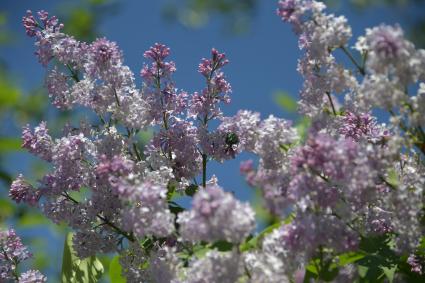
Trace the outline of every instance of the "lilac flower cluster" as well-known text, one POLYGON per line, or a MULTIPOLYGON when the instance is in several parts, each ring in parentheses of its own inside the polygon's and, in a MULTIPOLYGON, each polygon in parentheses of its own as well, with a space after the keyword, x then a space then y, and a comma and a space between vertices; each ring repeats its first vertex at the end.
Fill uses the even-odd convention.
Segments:
MULTIPOLYGON (((118 252, 123 274, 129 282, 303 282, 307 270, 321 281, 327 269, 338 264, 341 255, 358 252, 366 238, 391 238, 392 252, 407 259, 413 272, 422 273, 419 246, 423 232, 425 173, 424 163, 425 141, 423 112, 425 108, 425 51, 416 49, 404 36, 400 27, 382 26, 366 30, 366 35, 359 38, 354 48, 350 49, 351 28, 344 17, 327 14, 323 3, 310 0, 280 0, 277 12, 278 16, 292 25, 304 53, 297 66, 305 81, 300 94, 299 110, 309 118, 311 125, 304 138, 289 121, 272 116, 262 119, 259 113, 243 110, 230 117, 223 116, 222 105, 230 102, 231 87, 222 70, 229 62, 224 53, 212 49, 210 58, 201 60, 197 70, 206 84, 202 90, 189 93, 177 88, 173 79, 177 64, 168 59, 172 54, 167 46, 157 43, 144 53, 146 62, 140 72, 144 84, 137 88, 132 71, 123 63, 123 54, 115 43, 101 37, 92 43, 80 42, 61 32, 62 24, 45 12, 38 13, 39 21, 29 12, 23 20, 26 33, 35 39, 38 59, 48 70, 46 85, 53 104, 60 109, 71 109, 78 105, 92 109, 98 121, 81 121, 79 126, 65 125, 62 137, 52 138, 44 121, 32 131, 27 125, 23 131, 23 147, 33 154, 50 163, 52 169, 34 187, 20 175, 12 184, 10 196, 14 201, 40 207, 44 214, 55 223, 67 223, 75 232, 73 246, 78 256, 83 258, 101 253, 118 252), (241 202, 220 187, 215 177, 207 181, 208 162, 232 159, 242 152, 252 152, 258 159, 245 161, 239 167, 249 185, 260 190, 264 206, 273 217, 275 228, 255 236, 255 213, 249 204, 241 202), (388 124, 380 124, 372 114, 373 106, 388 111, 391 118, 388 124), (180 196, 193 197, 191 209, 185 209, 175 201, 180 196), (150 126, 153 130, 153 137, 142 146, 140 134, 150 126), (337 60, 336 51, 346 55, 352 66, 348 68, 337 60), (360 51, 361 62, 351 53, 351 49, 360 51), (419 89, 415 95, 407 93, 412 85, 419 89), (212 127, 213 119, 218 126, 212 127)), ((360 276, 353 262, 336 270, 334 280, 353 281, 360 276)), ((43 277, 34 270, 21 275, 23 282, 43 277)))
POLYGON ((250 233, 255 227, 254 211, 250 208, 248 204, 243 204, 233 198, 231 194, 224 191, 216 185, 208 185, 205 189, 197 193, 194 197, 192 210, 181 213, 177 221, 180 225, 180 232, 183 239, 190 241, 203 241, 212 242, 220 240, 227 240, 228 242, 241 243, 250 233))
POLYGON ((47 278, 38 271, 34 270, 30 270, 18 276, 17 266, 23 261, 28 259, 32 256, 27 249, 23 244, 19 236, 18 237, 13 229, 8 230, 0 231, 0 281, 5 282, 34 283, 41 283, 46 282, 47 278))

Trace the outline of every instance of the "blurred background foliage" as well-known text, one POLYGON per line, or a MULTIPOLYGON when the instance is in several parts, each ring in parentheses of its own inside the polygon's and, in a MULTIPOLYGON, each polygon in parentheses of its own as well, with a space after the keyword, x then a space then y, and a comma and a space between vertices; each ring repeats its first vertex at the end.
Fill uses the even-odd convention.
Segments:
POLYGON ((173 0, 167 2, 164 6, 163 11, 163 15, 165 19, 171 22, 175 22, 176 21, 189 28, 201 28, 207 24, 211 18, 219 16, 223 21, 223 31, 227 33, 234 34, 242 33, 248 31, 252 19, 255 15, 256 10, 261 2, 257 0, 173 0))
MULTIPOLYGON (((47 121, 53 135, 57 134, 71 113, 59 112, 49 106, 48 97, 41 81, 38 87, 25 92, 20 86, 23 80, 10 73, 4 59, 5 54, 0 54, 0 118, 2 122, 0 129, 0 226, 14 226, 22 236, 25 243, 29 245, 34 255, 34 260, 28 264, 33 268, 39 269, 51 278, 59 278, 60 269, 57 263, 61 261, 62 251, 51 251, 57 247, 48 244, 52 236, 57 240, 65 238, 66 229, 52 224, 48 221, 35 209, 22 205, 17 206, 7 197, 10 184, 17 173, 7 164, 12 156, 25 154, 29 170, 25 173, 34 183, 47 170, 46 165, 40 161, 29 157, 21 149, 20 131, 23 125, 28 124, 34 125, 42 120, 47 121), (46 229, 53 236, 45 234, 46 229)), ((250 31, 252 22, 263 2, 259 0, 164 0, 161 18, 171 24, 180 24, 189 29, 201 29, 213 19, 219 18, 224 36, 236 36, 250 31)), ((57 1, 53 14, 57 14, 65 24, 65 31, 84 41, 90 41, 102 35, 99 30, 99 24, 107 18, 120 13, 120 8, 126 2, 115 0, 89 0, 67 1, 57 1)), ((360 14, 377 7, 393 7, 408 27, 408 37, 420 47, 425 47, 425 20, 423 9, 415 7, 423 7, 425 0, 349 0, 349 5, 360 14)), ((0 7, 0 46, 13 46, 21 43, 24 33, 14 34, 8 26, 8 13, 0 7)), ((276 102, 285 113, 296 115, 296 102, 293 95, 279 89, 273 94, 276 102)), ((117 258, 105 256, 100 258, 105 268, 105 275, 101 281, 116 281, 120 278, 117 258), (114 268, 108 270, 109 261, 114 268)), ((269 223, 275 221, 262 209, 258 194, 253 202, 262 221, 269 223)), ((305 134, 309 121, 303 117, 296 117, 295 122, 301 134, 305 134)), ((343 4, 344 0, 327 0, 330 7, 337 12, 339 6, 343 4)))

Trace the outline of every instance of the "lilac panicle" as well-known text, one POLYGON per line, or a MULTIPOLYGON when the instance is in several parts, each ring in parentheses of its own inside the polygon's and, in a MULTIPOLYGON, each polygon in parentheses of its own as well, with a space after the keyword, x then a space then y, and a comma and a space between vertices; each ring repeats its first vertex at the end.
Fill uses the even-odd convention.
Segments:
POLYGON ((211 241, 224 240, 235 243, 240 243, 255 227, 254 212, 249 205, 237 201, 230 193, 224 192, 221 188, 216 185, 211 185, 200 191, 194 196, 192 210, 181 213, 177 221, 181 225, 180 232, 184 240, 191 241, 211 241))
POLYGON ((228 94, 231 92, 231 85, 226 81, 223 73, 218 71, 229 62, 224 53, 219 53, 214 47, 211 52, 211 59, 203 58, 199 65, 198 72, 202 74, 207 80, 207 87, 202 90, 201 93, 195 92, 192 96, 190 103, 188 114, 192 117, 196 117, 204 123, 210 120, 221 116, 222 113, 218 105, 221 102, 230 103, 230 98, 228 94))
POLYGON ((21 173, 12 183, 9 192, 9 197, 17 203, 23 202, 33 206, 37 204, 40 197, 40 191, 36 191, 34 187, 30 184, 25 181, 23 176, 21 173))
POLYGON ((30 129, 28 125, 23 128, 22 136, 23 142, 22 147, 26 149, 31 153, 45 160, 50 162, 52 159, 53 142, 51 137, 48 133, 46 122, 41 122, 40 125, 35 128, 33 132, 30 129))

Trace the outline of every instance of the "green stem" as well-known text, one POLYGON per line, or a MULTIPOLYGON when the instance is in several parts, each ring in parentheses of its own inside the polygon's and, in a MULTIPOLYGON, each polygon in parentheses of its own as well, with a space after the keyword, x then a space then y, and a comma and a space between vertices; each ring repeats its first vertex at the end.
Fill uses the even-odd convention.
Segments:
POLYGON ((71 73, 71 76, 77 83, 80 82, 80 78, 79 80, 78 75, 72 68, 69 64, 66 64, 66 66, 71 73))
MULTIPOLYGON (((123 236, 129 240, 129 241, 134 242, 135 240, 134 236, 131 234, 124 231, 123 231, 113 223, 111 222, 105 217, 99 214, 95 215, 107 225, 114 229, 115 231, 123 236)), ((68 200, 78 205, 79 203, 78 201, 73 198, 68 194, 66 192, 61 195, 63 196, 68 200)))
POLYGON ((207 156, 206 154, 202 154, 202 185, 205 189, 206 185, 206 178, 207 162, 207 156))
POLYGON ((329 100, 334 116, 337 116, 337 114, 332 98, 329 92, 326 92, 326 94, 329 100))
POLYGON ((363 76, 365 76, 365 71, 364 67, 360 66, 349 51, 347 49, 345 46, 341 46, 340 48, 347 56, 350 60, 356 67, 363 76))

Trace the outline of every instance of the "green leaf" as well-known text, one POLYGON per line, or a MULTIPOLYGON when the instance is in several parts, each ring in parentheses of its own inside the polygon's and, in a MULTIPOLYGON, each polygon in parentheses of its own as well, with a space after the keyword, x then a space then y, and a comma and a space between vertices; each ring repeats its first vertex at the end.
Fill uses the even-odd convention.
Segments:
POLYGON ((194 184, 190 184, 192 185, 187 186, 185 190, 185 194, 189 196, 193 197, 194 195, 197 191, 198 190, 198 186, 194 184))
POLYGON ((73 199, 79 202, 85 201, 84 200, 90 193, 90 189, 86 187, 81 187, 79 191, 72 191, 68 193, 73 199))
POLYGON ((232 250, 233 246, 233 244, 229 242, 222 240, 214 243, 211 247, 211 249, 216 249, 223 252, 232 250))
POLYGON ((397 188, 399 184, 398 176, 397 172, 393 169, 392 169, 390 170, 389 170, 387 174, 388 174, 386 180, 392 187, 397 188))
POLYGON ((240 245, 240 250, 243 252, 253 249, 257 248, 260 241, 265 236, 270 233, 275 229, 279 227, 280 227, 281 223, 279 222, 277 222, 267 227, 261 232, 256 236, 245 242, 240 245))
POLYGON ((339 255, 339 264, 340 266, 344 266, 355 262, 365 257, 366 255, 365 253, 359 252, 349 252, 347 253, 346 253, 339 255))
POLYGON ((182 212, 186 210, 185 209, 181 207, 181 206, 176 203, 172 201, 169 201, 169 209, 173 214, 177 215, 182 212))
POLYGON ((89 257, 84 259, 79 259, 76 254, 72 247, 73 246, 72 241, 73 233, 68 233, 66 237, 64 247, 62 268, 61 277, 62 283, 94 283, 98 281, 103 273, 104 269, 102 263, 94 256, 89 257))
POLYGON ((0 72, 0 108, 13 106, 14 105, 18 102, 19 97, 21 96, 21 92, 17 87, 13 85, 4 72, 0 72))
POLYGON ((17 138, 12 138, 2 137, 4 138, 0 138, 0 153, 4 153, 12 151, 18 151, 22 150, 21 145, 21 139, 17 138))
POLYGON ((1 206, 0 213, 0 223, 3 222, 14 213, 14 207, 10 201, 6 199, 0 199, 0 208, 1 206))
POLYGON ((308 266, 307 264, 306 270, 310 272, 310 273, 316 275, 316 277, 319 273, 319 272, 314 264, 309 264, 308 266))
POLYGON ((12 176, 7 172, 3 170, 0 167, 0 180, 2 180, 7 184, 11 184, 12 180, 12 176))
POLYGON ((32 211, 27 211, 31 213, 26 213, 21 216, 18 221, 18 225, 26 227, 34 227, 36 226, 48 224, 49 222, 46 217, 45 218, 42 214, 32 211))
POLYGON ((111 261, 109 267, 109 277, 111 282, 118 283, 125 283, 126 281, 126 279, 121 275, 122 269, 122 268, 119 262, 119 256, 115 256, 111 261))
POLYGON ((306 138, 309 127, 310 127, 311 121, 308 117, 303 116, 303 117, 300 118, 295 125, 295 127, 302 141, 306 138))
POLYGON ((280 106, 286 111, 291 113, 296 112, 297 108, 297 104, 296 100, 292 97, 286 92, 282 91, 276 91, 274 95, 275 100, 278 105, 280 106))
POLYGON ((389 282, 390 283, 392 283, 393 282, 395 273, 397 269, 397 266, 395 266, 391 268, 383 267, 382 268, 382 269, 389 282))

